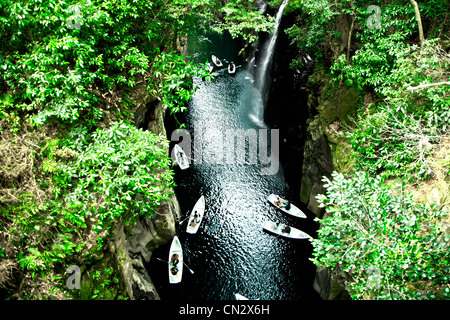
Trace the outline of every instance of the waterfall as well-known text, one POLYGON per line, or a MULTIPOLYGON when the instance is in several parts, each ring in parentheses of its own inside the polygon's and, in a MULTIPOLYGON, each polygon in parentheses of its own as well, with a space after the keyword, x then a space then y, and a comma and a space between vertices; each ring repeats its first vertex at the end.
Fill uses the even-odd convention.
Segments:
POLYGON ((265 1, 263 0, 257 0, 257 4, 258 10, 259 12, 264 13, 266 9, 267 5, 265 1))
POLYGON ((266 82, 268 77, 267 73, 271 65, 272 59, 277 38, 278 34, 278 31, 284 9, 288 2, 288 0, 284 0, 279 9, 276 16, 275 21, 274 28, 270 36, 269 41, 265 45, 262 52, 261 61, 259 65, 256 79, 256 83, 261 94, 264 95, 266 87, 266 82))
MULTIPOLYGON (((248 115, 256 125, 262 127, 266 126, 263 119, 264 103, 264 97, 266 89, 266 82, 268 78, 267 74, 270 69, 272 59, 278 34, 278 31, 283 11, 289 0, 284 0, 277 12, 275 20, 274 28, 268 40, 263 47, 259 65, 257 67, 255 78, 255 94, 255 99, 253 102, 253 112, 248 115)), ((252 70, 255 58, 253 57, 249 65, 250 70, 252 70)))

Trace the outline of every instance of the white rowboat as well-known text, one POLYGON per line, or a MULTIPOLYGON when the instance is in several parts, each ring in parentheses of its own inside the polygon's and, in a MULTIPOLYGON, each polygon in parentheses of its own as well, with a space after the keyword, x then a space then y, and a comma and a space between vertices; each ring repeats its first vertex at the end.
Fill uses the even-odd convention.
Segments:
POLYGON ((277 208, 284 212, 299 218, 306 218, 307 216, 297 207, 292 204, 290 204, 290 208, 288 209, 285 207, 287 203, 287 201, 276 195, 272 194, 268 197, 268 201, 277 208))
POLYGON ((173 239, 169 252, 168 268, 169 270, 169 283, 173 284, 181 282, 183 270, 183 254, 181 244, 177 236, 176 235, 173 239))
POLYGON ((188 221, 187 232, 193 234, 195 234, 198 230, 202 220, 204 216, 205 208, 205 200, 204 196, 201 196, 199 200, 196 203, 191 213, 190 217, 188 221))
POLYGON ((228 66, 228 70, 229 74, 234 75, 236 71, 236 67, 234 63, 232 61, 228 66))
POLYGON ((208 64, 208 70, 210 74, 212 72, 214 68, 214 66, 209 63, 208 64))
POLYGON ((312 238, 311 236, 300 230, 286 225, 281 223, 277 223, 270 221, 266 221, 263 225, 263 229, 270 232, 277 234, 277 235, 295 239, 305 239, 312 238), (286 229, 286 228, 288 228, 288 233, 286 229))
POLYGON ((222 67, 223 65, 220 59, 218 58, 214 55, 212 55, 212 60, 214 64, 218 67, 222 67))
POLYGON ((189 168, 189 162, 186 154, 182 148, 178 145, 178 144, 174 146, 174 152, 176 161, 179 166, 182 170, 189 168))
POLYGON ((245 296, 238 294, 240 293, 235 293, 235 296, 236 300, 249 300, 248 298, 244 297, 245 296))

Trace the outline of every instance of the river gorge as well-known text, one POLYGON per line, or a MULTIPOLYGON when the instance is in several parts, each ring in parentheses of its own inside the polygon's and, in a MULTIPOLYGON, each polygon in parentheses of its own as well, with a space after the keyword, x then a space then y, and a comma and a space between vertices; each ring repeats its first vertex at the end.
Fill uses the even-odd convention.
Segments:
MULTIPOLYGON (((182 243, 187 265, 196 272, 192 274, 185 269, 182 284, 170 285, 164 276, 154 277, 153 281, 162 299, 227 300, 234 299, 234 293, 239 293, 253 300, 301 300, 318 299, 318 294, 313 287, 315 268, 309 259, 313 248, 308 240, 296 240, 276 237, 263 231, 262 226, 265 220, 279 221, 300 229, 314 236, 317 226, 313 221, 314 216, 299 199, 298 186, 293 187, 286 181, 284 168, 279 159, 280 145, 286 153, 285 133, 280 138, 279 129, 271 129, 264 121, 264 106, 261 79, 267 75, 257 77, 261 63, 254 59, 247 62, 239 56, 239 43, 226 34, 199 39, 189 38, 188 42, 189 54, 195 62, 201 63, 209 60, 212 55, 218 56, 225 63, 223 68, 214 68, 215 76, 210 82, 195 78, 195 84, 198 88, 184 117, 177 116, 178 121, 186 124, 188 144, 176 134, 172 136, 172 145, 180 140, 180 145, 188 146, 187 152, 191 159, 191 166, 186 170, 176 169, 176 194, 180 204, 183 221, 201 195, 206 197, 206 216, 198 233, 194 235, 186 234, 186 222, 177 226, 177 234, 182 243), (294 203, 308 214, 306 220, 287 215, 274 208, 266 199, 272 192, 294 203), (231 76, 225 67, 232 61, 237 65, 237 73, 231 76)), ((148 270, 151 275, 167 273, 167 266, 159 261, 166 258, 170 243, 156 249, 148 270)), ((262 67, 271 66, 272 51, 268 56, 262 53, 262 67)), ((274 107, 281 111, 288 99, 283 99, 274 107)), ((267 39, 274 43, 265 50, 275 50, 276 39, 267 39)))

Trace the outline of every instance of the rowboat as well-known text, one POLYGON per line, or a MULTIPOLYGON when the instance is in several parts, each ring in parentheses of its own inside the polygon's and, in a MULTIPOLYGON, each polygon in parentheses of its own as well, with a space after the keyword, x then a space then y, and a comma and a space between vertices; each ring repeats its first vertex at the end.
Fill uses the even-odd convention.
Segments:
POLYGON ((169 270, 169 281, 171 284, 180 283, 182 278, 183 268, 183 254, 181 244, 177 236, 176 235, 173 239, 169 252, 168 268, 169 270))
POLYGON ((198 230, 202 220, 204 216, 205 208, 205 199, 202 195, 196 203, 191 213, 190 217, 188 221, 187 232, 193 234, 195 234, 198 230))
POLYGON ((234 63, 232 61, 228 66, 228 70, 229 74, 234 75, 236 70, 236 67, 234 63))
POLYGON ((186 154, 182 148, 177 144, 174 147, 175 158, 177 163, 182 170, 189 168, 189 163, 186 154))
POLYGON ((248 298, 244 297, 245 296, 238 294, 240 293, 235 293, 235 296, 236 300, 249 300, 248 298))
POLYGON ((311 236, 300 230, 281 223, 277 223, 270 221, 266 221, 263 225, 263 229, 270 232, 277 234, 277 235, 295 239, 305 239, 312 238, 311 236))
POLYGON ((209 63, 207 64, 208 66, 208 70, 210 74, 213 70, 214 68, 214 66, 209 63))
POLYGON ((212 60, 214 64, 218 67, 222 67, 223 65, 220 59, 218 58, 214 55, 212 55, 212 60))
POLYGON ((290 208, 285 207, 288 205, 288 201, 283 199, 277 195, 272 194, 268 197, 268 201, 272 204, 277 208, 284 212, 299 218, 306 218, 307 216, 297 207, 292 204, 289 204, 290 208))

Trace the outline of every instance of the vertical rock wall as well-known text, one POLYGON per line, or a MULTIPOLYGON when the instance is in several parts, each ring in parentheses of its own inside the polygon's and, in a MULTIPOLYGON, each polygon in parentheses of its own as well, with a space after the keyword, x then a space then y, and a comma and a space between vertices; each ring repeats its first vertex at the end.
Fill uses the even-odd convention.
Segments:
POLYGON ((180 210, 178 202, 174 195, 170 201, 160 205, 155 216, 151 219, 144 217, 137 221, 133 228, 127 227, 121 222, 117 227, 114 233, 113 241, 110 245, 111 251, 116 258, 117 264, 121 266, 122 272, 122 278, 125 284, 128 297, 133 300, 158 300, 159 296, 144 265, 149 262, 153 252, 156 248, 172 239, 175 234, 175 217, 178 217, 180 210))
MULTIPOLYGON (((173 194, 168 202, 162 203, 158 208, 155 215, 151 218, 141 217, 133 227, 126 226, 121 222, 117 227, 109 247, 111 252, 116 259, 116 263, 120 266, 122 278, 125 284, 127 295, 131 300, 158 300, 159 296, 152 282, 151 277, 147 272, 145 264, 149 264, 153 251, 157 248, 173 239, 176 233, 175 228, 175 221, 179 219, 181 210, 175 194, 173 194)), ((136 107, 134 111, 135 117, 135 125, 140 128, 151 131, 155 134, 160 135, 167 136, 164 122, 165 112, 164 108, 158 100, 148 94, 144 88, 137 88, 133 101, 136 107)), ((186 37, 179 37, 176 42, 177 49, 182 55, 187 56, 187 41, 186 37)))
MULTIPOLYGON (((154 250, 160 246, 172 240, 175 234, 175 221, 179 219, 180 213, 180 206, 174 193, 168 201, 160 205, 152 218, 142 217, 132 226, 124 225, 122 221, 116 225, 108 245, 109 250, 98 263, 110 266, 119 273, 121 293, 132 300, 156 300, 161 299, 151 279, 152 275, 148 273, 145 265, 149 263, 154 250)), ((164 109, 159 100, 147 93, 144 82, 136 87, 130 99, 135 107, 133 111, 135 126, 144 130, 148 130, 158 135, 167 136, 164 121, 165 114, 164 109)), ((91 291, 91 278, 85 273, 84 278, 84 297, 91 291)), ((182 54, 186 54, 186 38, 181 38, 177 40, 177 48, 182 54)))
MULTIPOLYGON (((119 280, 117 286, 112 290, 105 288, 102 294, 105 299, 116 299, 120 296, 135 300, 158 300, 159 296, 145 267, 150 260, 154 250, 160 246, 170 241, 175 236, 175 221, 179 219, 180 213, 180 207, 176 197, 173 193, 169 201, 160 204, 152 218, 141 216, 132 227, 119 221, 107 238, 109 240, 104 250, 94 257, 96 261, 88 269, 81 265, 81 282, 80 299, 90 299, 95 293, 94 283, 99 282, 96 273, 103 274, 107 268, 114 270, 114 274, 119 280)), ((154 98, 145 94, 141 95, 139 91, 134 95, 136 110, 134 110, 136 126, 154 133, 165 136, 166 132, 164 125, 164 113, 161 104, 154 98)), ((95 246, 95 235, 93 235, 91 247, 95 246)))
MULTIPOLYGON (((322 179, 324 176, 331 177, 332 171, 337 170, 345 172, 350 165, 348 150, 345 140, 339 133, 339 129, 343 121, 355 110, 357 102, 356 92, 333 85, 321 72, 314 69, 314 63, 308 60, 305 55, 305 69, 291 69, 290 64, 299 54, 296 48, 292 47, 289 40, 282 30, 294 23, 295 17, 291 15, 285 15, 282 21, 271 75, 272 79, 268 92, 265 113, 265 120, 271 127, 280 129, 280 159, 285 171, 286 181, 298 192, 300 199, 317 217, 322 218, 324 214, 323 208, 319 208, 316 196, 325 192, 322 179)), ((337 273, 332 271, 328 268, 317 268, 314 283, 314 287, 323 299, 328 300, 349 298, 341 284, 343 280, 338 277, 337 273)), ((345 27, 345 20, 341 23, 345 27)))

